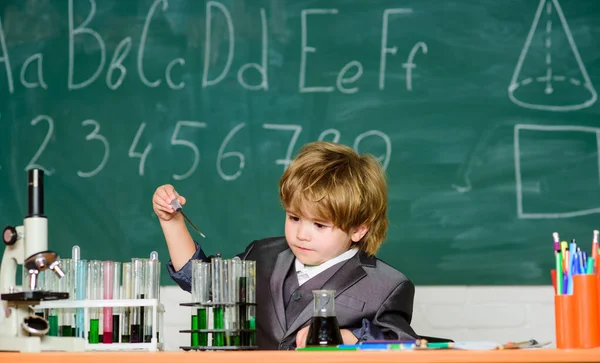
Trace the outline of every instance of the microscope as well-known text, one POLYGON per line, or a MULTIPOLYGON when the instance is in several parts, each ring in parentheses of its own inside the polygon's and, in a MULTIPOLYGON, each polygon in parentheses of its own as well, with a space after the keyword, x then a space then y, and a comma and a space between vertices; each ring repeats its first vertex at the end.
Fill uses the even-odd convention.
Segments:
POLYGON ((48 250, 48 221, 44 214, 43 171, 39 169, 31 169, 28 173, 28 215, 24 218, 23 225, 15 227, 9 226, 4 229, 2 237, 5 247, 0 269, 0 315, 0 351, 38 352, 43 351, 82 351, 86 348, 84 338, 68 337, 54 337, 48 336, 49 324, 45 318, 35 314, 33 307, 42 301, 51 300, 68 299, 69 294, 65 292, 54 292, 41 290, 37 287, 39 274, 44 271, 48 273, 53 272, 61 279, 64 275, 60 263, 59 256, 54 252, 48 250), (23 274, 22 291, 16 291, 16 283, 17 265, 23 265, 23 274))

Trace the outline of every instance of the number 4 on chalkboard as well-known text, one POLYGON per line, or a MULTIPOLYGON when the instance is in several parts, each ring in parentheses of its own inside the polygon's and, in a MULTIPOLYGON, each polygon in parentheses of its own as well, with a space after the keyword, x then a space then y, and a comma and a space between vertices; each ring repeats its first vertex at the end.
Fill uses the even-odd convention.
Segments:
POLYGON ((148 144, 142 153, 135 152, 138 142, 146 126, 146 122, 142 122, 131 145, 128 153, 129 157, 136 157, 140 158, 139 167, 138 166, 139 175, 142 176, 144 175, 144 167, 147 156, 150 151, 152 147, 152 143, 148 143, 148 144))

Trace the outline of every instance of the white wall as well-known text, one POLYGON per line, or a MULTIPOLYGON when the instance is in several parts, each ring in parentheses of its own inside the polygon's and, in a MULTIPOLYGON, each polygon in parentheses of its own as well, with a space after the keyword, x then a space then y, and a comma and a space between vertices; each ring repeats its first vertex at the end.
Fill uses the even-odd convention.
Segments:
MULTIPOLYGON (((516 287, 460 286, 445 287, 441 286, 416 286, 413 326, 417 334, 442 337, 463 341, 484 340, 502 343, 535 339, 541 342, 554 340, 554 323, 553 292, 551 286, 520 286, 516 287)), ((181 345, 189 345, 189 334, 179 333, 181 329, 189 329, 190 323, 191 308, 179 306, 179 303, 190 301, 190 294, 175 286, 168 286, 161 289, 161 299, 166 309, 164 327, 166 350, 178 350, 181 345)))

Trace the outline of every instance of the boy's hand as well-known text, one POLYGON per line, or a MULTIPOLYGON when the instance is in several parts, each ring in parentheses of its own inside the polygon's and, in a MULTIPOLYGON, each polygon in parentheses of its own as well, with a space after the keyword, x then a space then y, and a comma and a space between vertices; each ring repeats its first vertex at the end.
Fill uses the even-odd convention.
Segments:
MULTIPOLYGON (((296 344, 297 348, 302 348, 306 346, 306 342, 309 329, 309 326, 306 326, 298 331, 296 338, 296 344)), ((342 338, 344 344, 352 345, 357 343, 358 339, 350 330, 346 329, 342 329, 340 330, 342 338)))
POLYGON ((296 336, 296 347, 298 348, 302 348, 306 346, 306 342, 308 333, 310 327, 308 326, 307 326, 299 330, 296 336))
POLYGON ((172 219, 175 214, 175 209, 169 204, 176 198, 182 206, 186 203, 186 199, 182 196, 177 193, 172 185, 167 184, 161 186, 157 188, 153 196, 152 200, 153 210, 160 220, 164 221, 168 221, 172 219))

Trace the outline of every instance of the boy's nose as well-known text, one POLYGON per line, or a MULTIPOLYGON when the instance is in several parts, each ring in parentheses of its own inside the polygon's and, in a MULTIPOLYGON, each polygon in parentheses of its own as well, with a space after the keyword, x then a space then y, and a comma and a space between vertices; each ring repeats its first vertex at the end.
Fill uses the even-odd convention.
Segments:
POLYGON ((296 236, 298 240, 308 241, 310 238, 309 227, 304 224, 305 223, 300 223, 297 230, 297 236, 296 236))

